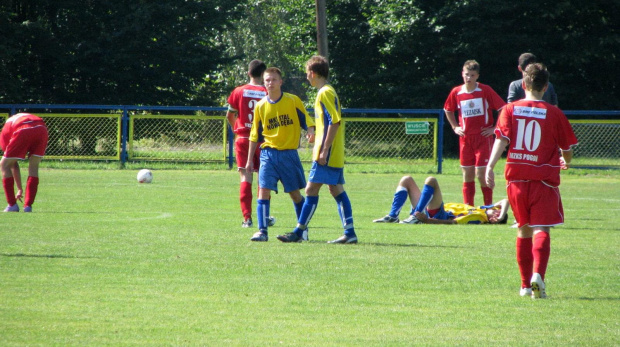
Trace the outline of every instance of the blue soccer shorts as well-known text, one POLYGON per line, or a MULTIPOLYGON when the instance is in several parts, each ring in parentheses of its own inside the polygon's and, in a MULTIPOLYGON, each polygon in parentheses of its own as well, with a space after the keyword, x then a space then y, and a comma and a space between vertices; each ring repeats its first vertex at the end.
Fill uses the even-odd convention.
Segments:
POLYGON ((432 215, 430 215, 428 210, 425 211, 428 217, 436 219, 439 220, 450 220, 455 219, 455 215, 451 212, 445 210, 443 201, 440 207, 437 211, 437 212, 432 215))
POLYGON ((260 158, 259 181, 259 187, 278 192, 277 185, 279 180, 282 184, 286 193, 305 188, 306 182, 304 171, 297 150, 278 150, 267 147, 261 150, 260 158))
POLYGON ((319 165, 316 161, 314 161, 308 176, 308 180, 313 183, 318 183, 332 185, 345 184, 343 168, 334 168, 332 167, 319 165))

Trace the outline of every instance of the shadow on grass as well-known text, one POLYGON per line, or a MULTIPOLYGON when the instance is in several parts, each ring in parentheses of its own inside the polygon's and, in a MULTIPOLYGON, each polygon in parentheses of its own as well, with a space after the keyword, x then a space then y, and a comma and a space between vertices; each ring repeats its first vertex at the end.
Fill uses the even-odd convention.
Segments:
POLYGON ((591 301, 600 301, 604 300, 611 301, 619 301, 620 299, 620 297, 601 297, 597 298, 589 297, 579 297, 578 300, 591 301))
MULTIPOLYGON (((335 247, 341 246, 342 247, 348 247, 365 246, 367 245, 371 246, 394 247, 408 247, 431 248, 464 248, 466 247, 449 245, 448 246, 444 245, 434 245, 412 244, 399 244, 387 243, 365 242, 360 242, 357 244, 344 244, 340 245, 336 244, 332 245, 335 247)), ((305 243, 319 243, 324 244, 328 241, 309 240, 311 241, 302 241, 305 243)))
POLYGON ((65 259, 88 259, 92 257, 83 257, 64 255, 60 255, 52 254, 48 255, 44 254, 29 254, 19 253, 15 253, 13 254, 0 254, 0 256, 7 257, 14 257, 35 258, 47 258, 52 259, 56 258, 65 259))
MULTIPOLYGON (((562 230, 588 230, 599 231, 603 228, 591 227, 584 227, 562 227, 561 231, 562 230)), ((610 228, 606 226, 604 229, 606 231, 620 231, 620 228, 610 228)))

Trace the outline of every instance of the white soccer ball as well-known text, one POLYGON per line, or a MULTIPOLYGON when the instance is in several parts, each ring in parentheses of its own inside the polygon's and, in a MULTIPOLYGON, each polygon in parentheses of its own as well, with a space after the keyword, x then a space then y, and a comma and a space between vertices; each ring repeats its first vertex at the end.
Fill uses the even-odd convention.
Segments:
POLYGON ((153 175, 151 171, 147 169, 143 169, 139 171, 137 175, 137 181, 140 183, 151 183, 153 179, 153 175))

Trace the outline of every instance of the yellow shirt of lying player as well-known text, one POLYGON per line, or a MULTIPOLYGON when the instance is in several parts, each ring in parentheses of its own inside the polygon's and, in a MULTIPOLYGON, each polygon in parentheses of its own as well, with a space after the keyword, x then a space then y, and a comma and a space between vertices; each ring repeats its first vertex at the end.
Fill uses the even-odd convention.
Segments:
POLYGON ((309 126, 314 126, 314 120, 310 118, 300 98, 295 95, 284 92, 278 100, 273 101, 266 97, 260 100, 256 105, 254 111, 254 117, 249 139, 253 142, 260 142, 259 139, 264 141, 260 148, 270 147, 279 150, 299 149, 301 134, 301 129, 307 130, 309 126))
MULTIPOLYGON (((315 143, 313 153, 313 160, 318 161, 327 133, 329 125, 341 122, 341 106, 335 90, 331 85, 327 84, 318 91, 314 107, 316 128, 315 133, 315 143)), ((344 168, 344 128, 341 123, 335 138, 331 146, 326 165, 335 168, 344 168)))
POLYGON ((457 224, 484 224, 489 223, 488 217, 486 213, 486 209, 479 208, 462 203, 445 203, 444 208, 445 210, 454 214, 457 224))

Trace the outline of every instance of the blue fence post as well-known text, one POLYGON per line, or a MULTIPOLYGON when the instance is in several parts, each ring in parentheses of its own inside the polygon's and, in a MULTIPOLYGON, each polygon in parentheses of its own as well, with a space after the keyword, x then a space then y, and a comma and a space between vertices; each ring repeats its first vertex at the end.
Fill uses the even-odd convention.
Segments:
POLYGON ((227 128, 227 132, 228 146, 229 154, 228 159, 229 169, 233 169, 233 159, 234 157, 233 150, 234 134, 232 129, 230 125, 228 123, 227 128))
POLYGON ((442 109, 439 113, 438 118, 438 140, 437 138, 438 144, 437 169, 439 175, 440 174, 442 173, 443 149, 443 143, 444 121, 444 112, 442 109))
POLYGON ((129 120, 127 106, 123 106, 123 111, 121 119, 121 151, 120 155, 121 165, 123 167, 128 159, 127 146, 129 132, 128 128, 129 120))

